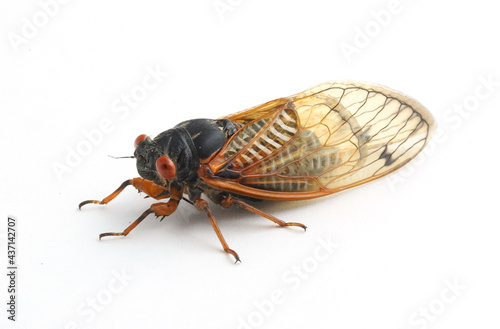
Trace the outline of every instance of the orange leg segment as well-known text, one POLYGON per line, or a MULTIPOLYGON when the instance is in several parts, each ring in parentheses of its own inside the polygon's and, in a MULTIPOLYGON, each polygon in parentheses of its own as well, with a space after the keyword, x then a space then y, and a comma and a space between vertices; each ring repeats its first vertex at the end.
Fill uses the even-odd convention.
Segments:
POLYGON ((134 186, 138 190, 143 192, 149 196, 158 200, 170 197, 170 193, 161 186, 156 184, 151 181, 139 177, 127 180, 120 185, 115 191, 101 201, 97 200, 88 200, 84 201, 79 204, 79 210, 83 206, 87 204, 99 204, 104 205, 112 200, 119 194, 128 186, 130 185, 134 186))
POLYGON ((108 236, 125 236, 129 234, 136 226, 150 214, 152 213, 156 215, 156 217, 163 216, 163 217, 168 216, 174 212, 177 208, 179 200, 171 199, 167 202, 157 203, 151 205, 149 209, 147 210, 128 227, 122 232, 118 233, 112 233, 110 232, 106 233, 102 233, 99 235, 99 239, 108 236))
POLYGON ((224 199, 220 203, 223 207, 228 208, 232 205, 237 205, 249 211, 259 215, 272 221, 282 227, 289 226, 295 226, 303 228, 305 232, 307 228, 304 224, 300 223, 292 222, 286 222, 277 218, 246 203, 240 200, 238 200, 231 196, 229 196, 224 199))
MULTIPOLYGON (((151 181, 138 177, 125 181, 112 193, 101 201, 95 200, 90 200, 84 201, 79 204, 79 209, 86 204, 106 204, 112 200, 124 190, 127 186, 131 185, 153 198, 159 200, 171 197, 171 193, 163 187, 156 184, 151 181)), ((161 216, 165 217, 173 213, 177 208, 179 201, 182 197, 182 193, 174 188, 172 198, 167 202, 152 204, 148 210, 147 210, 128 227, 123 232, 117 233, 103 233, 99 235, 99 239, 108 236, 126 236, 141 222, 150 214, 155 213, 156 217, 161 216)))
POLYGON ((211 224, 221 243, 223 247, 224 251, 234 256, 235 260, 236 260, 235 263, 240 262, 242 262, 241 261, 238 255, 234 250, 230 249, 222 234, 218 225, 210 210, 206 201, 202 199, 198 199, 194 201, 194 205, 197 209, 201 211, 205 211, 209 218, 211 224))

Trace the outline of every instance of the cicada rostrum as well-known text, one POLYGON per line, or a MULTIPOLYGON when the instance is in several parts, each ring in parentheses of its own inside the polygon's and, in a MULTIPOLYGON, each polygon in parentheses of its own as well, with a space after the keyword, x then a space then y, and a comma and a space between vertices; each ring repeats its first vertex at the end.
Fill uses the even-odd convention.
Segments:
POLYGON ((127 180, 113 193, 101 201, 91 200, 82 202, 79 207, 89 203, 106 204, 117 196, 126 186, 131 185, 156 200, 169 199, 152 205, 143 214, 121 233, 101 233, 99 238, 107 236, 125 236, 150 214, 163 217, 171 215, 181 201, 185 200, 206 213, 225 251, 231 254, 239 261, 239 255, 228 246, 203 196, 226 208, 236 205, 270 220, 281 226, 296 226, 305 229, 304 224, 283 221, 247 203, 247 199, 290 200, 301 200, 320 197, 344 190, 384 176, 403 166, 418 154, 429 141, 435 129, 435 121, 427 109, 415 100, 398 92, 379 85, 353 82, 331 82, 322 84, 290 97, 276 99, 253 108, 217 119, 197 119, 185 121, 153 138, 141 134, 136 140, 134 156, 140 177, 127 180))

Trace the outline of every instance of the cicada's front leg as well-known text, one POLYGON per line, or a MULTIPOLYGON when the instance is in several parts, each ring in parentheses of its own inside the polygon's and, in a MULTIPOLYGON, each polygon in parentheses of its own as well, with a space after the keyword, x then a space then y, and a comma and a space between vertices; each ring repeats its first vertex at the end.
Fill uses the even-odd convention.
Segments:
POLYGON ((162 219, 160 221, 166 216, 168 216, 174 212, 177 208, 178 204, 180 200, 173 199, 171 198, 168 202, 156 203, 151 205, 149 209, 147 210, 128 227, 122 232, 116 233, 109 232, 107 233, 102 233, 99 235, 99 239, 108 236, 125 236, 129 234, 136 226, 150 214, 152 213, 156 215, 156 217, 162 216, 162 219))
POLYGON ((122 232, 114 233, 110 232, 106 233, 102 233, 99 235, 99 239, 108 236, 125 236, 129 234, 136 226, 150 214, 153 214, 157 217, 162 216, 161 220, 166 216, 168 216, 174 212, 177 208, 178 204, 182 198, 182 193, 180 190, 171 188, 170 192, 171 196, 170 200, 167 202, 163 202, 152 204, 148 210, 147 210, 128 227, 122 232))
POLYGON ((139 177, 128 180, 122 183, 118 189, 101 201, 95 200, 90 200, 84 201, 79 204, 79 209, 86 204, 106 204, 112 200, 128 186, 131 185, 140 191, 144 192, 148 196, 153 198, 159 200, 171 197, 168 202, 164 202, 152 204, 148 210, 147 210, 128 227, 123 232, 115 233, 103 233, 99 235, 99 239, 106 236, 126 236, 143 220, 150 214, 155 213, 156 217, 163 216, 162 219, 175 211, 179 202, 182 198, 182 193, 178 189, 170 188, 170 191, 165 189, 165 188, 150 181, 139 177))
POLYGON ((87 204, 99 204, 104 205, 112 200, 119 194, 128 186, 131 185, 140 191, 144 192, 144 193, 153 198, 158 200, 170 197, 170 192, 163 187, 156 184, 151 181, 139 177, 137 178, 129 179, 124 182, 111 194, 102 200, 88 200, 84 201, 79 204, 79 210, 83 206, 87 204))

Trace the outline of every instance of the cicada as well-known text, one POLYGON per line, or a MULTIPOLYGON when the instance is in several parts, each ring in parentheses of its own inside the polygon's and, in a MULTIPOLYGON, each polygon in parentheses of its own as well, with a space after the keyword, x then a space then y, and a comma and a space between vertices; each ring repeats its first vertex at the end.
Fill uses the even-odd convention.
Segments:
POLYGON ((417 101, 401 93, 379 85, 353 82, 327 82, 290 97, 280 98, 235 114, 216 119, 197 119, 185 121, 159 134, 153 139, 143 134, 136 138, 134 156, 140 177, 127 180, 115 191, 101 201, 90 200, 80 203, 79 208, 88 203, 106 204, 115 198, 126 186, 131 185, 151 198, 164 201, 153 204, 121 233, 101 233, 99 238, 110 236, 125 236, 150 214, 163 217, 173 214, 181 201, 185 200, 206 214, 225 251, 239 261, 239 255, 228 246, 206 200, 208 199, 225 208, 235 205, 266 218, 283 227, 288 226, 307 227, 300 223, 283 221, 249 204, 248 200, 302 200, 326 196, 379 178, 400 168, 417 155, 428 143, 435 129, 435 121, 430 112, 417 101))

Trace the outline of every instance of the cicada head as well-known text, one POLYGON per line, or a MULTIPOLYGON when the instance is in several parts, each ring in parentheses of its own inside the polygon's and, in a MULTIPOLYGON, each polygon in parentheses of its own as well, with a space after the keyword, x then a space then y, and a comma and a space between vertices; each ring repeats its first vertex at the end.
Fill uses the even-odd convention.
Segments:
POLYGON ((199 160, 191 138, 184 129, 175 128, 163 132, 153 139, 145 135, 141 135, 136 139, 135 144, 136 148, 134 154, 139 175, 144 178, 153 182, 158 185, 168 187, 169 183, 175 180, 181 183, 191 181, 196 178, 196 171, 199 166, 199 160))

